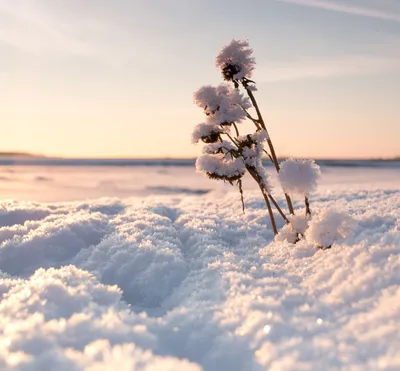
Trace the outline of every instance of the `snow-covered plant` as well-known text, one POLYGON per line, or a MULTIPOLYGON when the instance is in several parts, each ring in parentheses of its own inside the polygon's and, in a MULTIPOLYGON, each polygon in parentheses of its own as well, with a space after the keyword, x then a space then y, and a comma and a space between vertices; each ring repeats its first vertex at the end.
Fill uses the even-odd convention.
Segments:
POLYGON ((246 172, 256 181, 261 191, 267 206, 274 234, 278 234, 275 218, 272 208, 273 204, 287 225, 282 232, 285 236, 291 233, 295 238, 288 237, 292 242, 296 242, 300 236, 304 236, 310 211, 308 199, 309 195, 315 188, 319 173, 319 167, 312 161, 298 161, 290 159, 280 165, 273 145, 254 94, 257 89, 254 81, 250 79, 255 68, 255 58, 252 56, 253 52, 247 40, 233 40, 220 50, 216 58, 216 66, 220 69, 223 78, 226 82, 216 86, 207 85, 200 88, 194 93, 194 103, 201 108, 205 114, 204 121, 196 126, 192 135, 192 140, 195 144, 201 141, 205 144, 202 155, 196 160, 196 169, 212 179, 227 181, 232 185, 238 185, 244 210, 242 179, 246 172), (265 153, 269 157, 276 170, 280 175, 280 179, 288 207, 289 216, 286 215, 272 195, 267 173, 262 162, 265 153), (306 211, 305 220, 300 229, 300 221, 294 217, 294 210, 289 193, 300 193, 305 197, 306 211), (244 135, 239 133, 240 125, 245 120, 250 120, 254 125, 254 131, 244 135))
POLYGON ((355 220, 349 216, 345 211, 337 211, 333 209, 328 209, 319 214, 314 215, 305 233, 308 241, 323 249, 331 247, 333 243, 350 236, 353 231, 356 224, 355 220))
POLYGON ((311 214, 309 206, 308 198, 311 192, 315 191, 317 187, 317 183, 321 174, 319 166, 312 160, 299 160, 290 158, 282 163, 278 176, 282 187, 286 193, 297 194, 302 196, 305 198, 306 212, 307 215, 311 214))

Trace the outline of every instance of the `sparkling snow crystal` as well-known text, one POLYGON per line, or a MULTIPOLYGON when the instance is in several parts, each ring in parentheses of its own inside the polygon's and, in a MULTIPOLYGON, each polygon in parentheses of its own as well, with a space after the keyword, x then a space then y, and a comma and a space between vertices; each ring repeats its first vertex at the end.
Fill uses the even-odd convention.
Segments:
POLYGON ((320 176, 320 167, 312 160, 298 160, 290 158, 282 163, 279 175, 280 182, 286 193, 294 193, 307 196, 317 188, 317 183, 320 176))
POLYGON ((252 56, 253 51, 249 46, 249 42, 246 40, 232 40, 229 44, 223 47, 219 52, 216 58, 216 66, 221 69, 224 79, 228 81, 233 80, 240 80, 246 77, 250 77, 255 67, 255 60, 252 56))

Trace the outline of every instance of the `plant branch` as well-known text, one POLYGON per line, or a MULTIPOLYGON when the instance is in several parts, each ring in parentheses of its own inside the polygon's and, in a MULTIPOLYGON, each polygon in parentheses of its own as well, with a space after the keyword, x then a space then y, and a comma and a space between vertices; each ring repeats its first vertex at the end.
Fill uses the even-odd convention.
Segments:
POLYGON ((306 216, 311 215, 311 213, 309 201, 307 196, 305 196, 305 200, 306 212, 306 216))
POLYGON ((290 223, 288 219, 281 209, 276 201, 271 194, 268 194, 269 197, 272 202, 280 214, 287 224, 289 224, 290 223))
POLYGON ((242 106, 241 107, 246 114, 246 117, 249 119, 256 125, 257 129, 261 129, 260 125, 258 120, 252 117, 248 111, 242 106))
POLYGON ((247 169, 250 174, 256 182, 258 185, 262 193, 267 206, 269 215, 270 216, 271 224, 274 232, 274 236, 278 234, 277 225, 276 227, 275 217, 274 217, 270 202, 269 203, 268 193, 266 189, 263 186, 260 180, 260 178, 256 171, 255 171, 247 166, 246 167, 247 169))
MULTIPOLYGON (((258 105, 253 93, 249 88, 248 85, 248 80, 244 79, 242 80, 242 84, 246 91, 257 113, 258 119, 258 121, 261 126, 267 133, 268 139, 267 138, 267 143, 269 147, 271 153, 272 161, 276 169, 277 173, 279 173, 280 169, 279 162, 278 162, 275 150, 269 135, 264 121, 262 117, 261 112, 258 105)), ((285 196, 288 206, 290 214, 294 214, 294 211, 290 196, 286 193, 285 192, 285 196)))
POLYGON ((239 133, 236 123, 232 122, 234 123, 232 123, 234 127, 236 132, 236 136, 239 137, 239 133))
POLYGON ((240 178, 238 181, 239 192, 240 192, 242 205, 243 215, 245 212, 244 196, 243 193, 242 181, 240 178))

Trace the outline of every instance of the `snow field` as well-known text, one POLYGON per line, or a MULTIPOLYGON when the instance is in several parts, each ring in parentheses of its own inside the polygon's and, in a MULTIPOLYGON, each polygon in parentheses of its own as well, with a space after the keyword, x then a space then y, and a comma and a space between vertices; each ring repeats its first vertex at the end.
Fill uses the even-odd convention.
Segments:
MULTIPOLYGON (((355 221, 353 232, 324 252, 305 240, 295 245, 285 242, 275 242, 263 201, 257 192, 245 194, 246 214, 242 215, 239 194, 212 193, 202 196, 179 196, 139 199, 102 199, 93 201, 44 204, 40 203, 4 201, 0 214, 0 296, 0 369, 5 370, 223 370, 379 370, 397 370, 400 366, 400 256, 400 191, 395 186, 386 190, 364 189, 362 185, 357 189, 321 191, 312 195, 312 211, 318 214, 330 208, 346 209, 355 221)), ((302 204, 295 200, 298 209, 302 204)))

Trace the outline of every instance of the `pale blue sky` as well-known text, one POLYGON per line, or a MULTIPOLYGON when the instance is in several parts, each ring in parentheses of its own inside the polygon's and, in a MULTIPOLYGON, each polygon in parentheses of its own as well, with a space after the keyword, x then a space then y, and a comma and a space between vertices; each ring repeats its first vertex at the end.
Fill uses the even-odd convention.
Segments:
POLYGON ((202 120, 202 112, 192 104, 192 93, 203 84, 219 84, 221 76, 214 66, 214 58, 219 49, 233 38, 249 39, 258 65, 253 76, 258 85, 257 97, 279 155, 323 157, 382 157, 400 155, 400 0, 263 0, 254 1, 164 0, 143 1, 125 0, 0 0, 0 120, 2 131, 0 142, 0 151, 27 151, 51 155, 143 157, 171 156, 176 157, 194 156, 201 150, 189 142, 193 126, 202 120))

